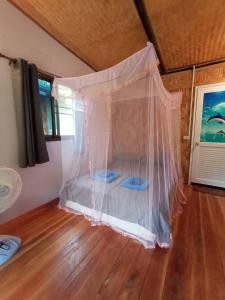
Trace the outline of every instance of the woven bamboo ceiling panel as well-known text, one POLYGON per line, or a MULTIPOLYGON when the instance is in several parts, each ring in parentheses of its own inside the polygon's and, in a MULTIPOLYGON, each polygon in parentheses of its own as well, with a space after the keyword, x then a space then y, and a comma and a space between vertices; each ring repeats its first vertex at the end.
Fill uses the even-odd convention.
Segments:
POLYGON ((225 0, 143 0, 145 8, 149 18, 159 51, 161 54, 165 70, 183 67, 195 64, 223 59, 225 58, 225 0))
MULTIPOLYGON (((57 40, 88 64, 97 70, 108 68, 126 58, 146 45, 147 37, 133 0, 8 0, 41 26, 57 40)), ((152 41, 155 43, 163 69, 167 71, 197 64, 225 59, 225 0, 138 0, 137 2, 144 10, 151 34, 152 41)))
POLYGON ((135 7, 133 0, 41 0, 11 0, 9 1, 40 25, 57 40, 95 69, 99 70, 107 68, 121 61, 145 46, 148 40, 135 7))

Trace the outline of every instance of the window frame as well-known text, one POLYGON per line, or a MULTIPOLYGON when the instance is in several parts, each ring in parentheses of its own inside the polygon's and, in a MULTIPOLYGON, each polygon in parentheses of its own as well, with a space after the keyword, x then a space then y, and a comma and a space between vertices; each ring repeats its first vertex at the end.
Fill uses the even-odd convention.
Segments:
MULTIPOLYGON (((57 101, 53 98, 50 99, 51 103, 51 107, 52 123, 52 131, 53 131, 52 135, 45 135, 45 139, 47 142, 54 141, 60 141, 61 139, 59 121, 59 112, 55 113, 54 108, 55 103, 53 102, 57 101), (59 134, 56 134, 56 122, 58 128, 59 134), (56 118, 56 114, 57 116, 57 121, 56 118)), ((46 74, 40 71, 38 71, 38 79, 44 80, 50 82, 52 89, 53 80, 54 82, 54 77, 48 74, 46 74)))

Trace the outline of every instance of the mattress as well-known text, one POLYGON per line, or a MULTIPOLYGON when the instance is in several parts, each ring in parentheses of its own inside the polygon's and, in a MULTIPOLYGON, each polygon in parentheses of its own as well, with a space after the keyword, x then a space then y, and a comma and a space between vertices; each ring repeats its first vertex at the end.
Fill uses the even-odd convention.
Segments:
POLYGON ((145 178, 146 176, 146 166, 137 164, 131 165, 128 163, 122 162, 116 162, 109 167, 117 172, 121 175, 117 179, 110 183, 95 181, 87 174, 79 178, 76 185, 72 191, 72 197, 73 201, 90 208, 94 208, 108 214, 128 221, 137 223, 143 221, 145 211, 148 200, 148 190, 141 191, 131 190, 120 186, 123 181, 131 175, 134 176, 134 175, 145 178), (95 203, 94 207, 93 207, 93 203, 95 203))
MULTIPOLYGON (((145 190, 131 190, 120 186, 123 181, 130 176, 136 177, 147 178, 147 169, 145 164, 132 163, 117 161, 110 166, 110 169, 114 170, 121 175, 111 183, 107 183, 93 180, 89 174, 79 177, 75 185, 69 191, 69 196, 65 203, 65 207, 70 210, 83 214, 93 219, 99 219, 99 213, 100 211, 102 223, 107 224, 119 230, 124 231, 131 235, 140 239, 144 242, 145 240, 154 242, 155 236, 151 220, 152 216, 149 215, 149 207, 150 203, 149 198, 149 189, 151 189, 151 183, 149 183, 149 187, 145 190)), ((163 221, 164 230, 170 235, 170 229, 167 221, 163 221)), ((170 241, 168 239, 168 246, 170 241)))

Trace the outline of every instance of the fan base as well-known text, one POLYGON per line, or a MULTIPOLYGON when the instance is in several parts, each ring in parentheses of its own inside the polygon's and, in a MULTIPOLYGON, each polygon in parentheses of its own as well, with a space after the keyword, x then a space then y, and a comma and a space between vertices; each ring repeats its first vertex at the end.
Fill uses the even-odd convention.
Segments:
POLYGON ((12 258, 12 257, 18 250, 21 246, 21 242, 22 243, 20 238, 14 236, 4 235, 0 235, 0 265, 2 265, 12 258))

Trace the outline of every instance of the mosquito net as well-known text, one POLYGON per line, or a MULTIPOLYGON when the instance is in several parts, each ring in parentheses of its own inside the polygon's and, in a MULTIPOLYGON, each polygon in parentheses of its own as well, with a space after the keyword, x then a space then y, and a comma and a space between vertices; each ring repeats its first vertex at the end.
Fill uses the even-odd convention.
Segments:
POLYGON ((106 224, 123 233, 139 240, 149 249, 157 244, 162 247, 168 247, 171 242, 171 217, 180 210, 180 204, 183 200, 182 193, 182 175, 180 161, 180 116, 181 92, 169 93, 164 87, 158 69, 158 62, 153 45, 149 43, 145 48, 113 67, 106 70, 75 78, 56 78, 53 85, 53 95, 59 102, 60 107, 71 102, 73 131, 71 135, 62 137, 62 152, 63 182, 60 197, 60 207, 73 212, 83 214, 91 220, 93 224, 106 224))

